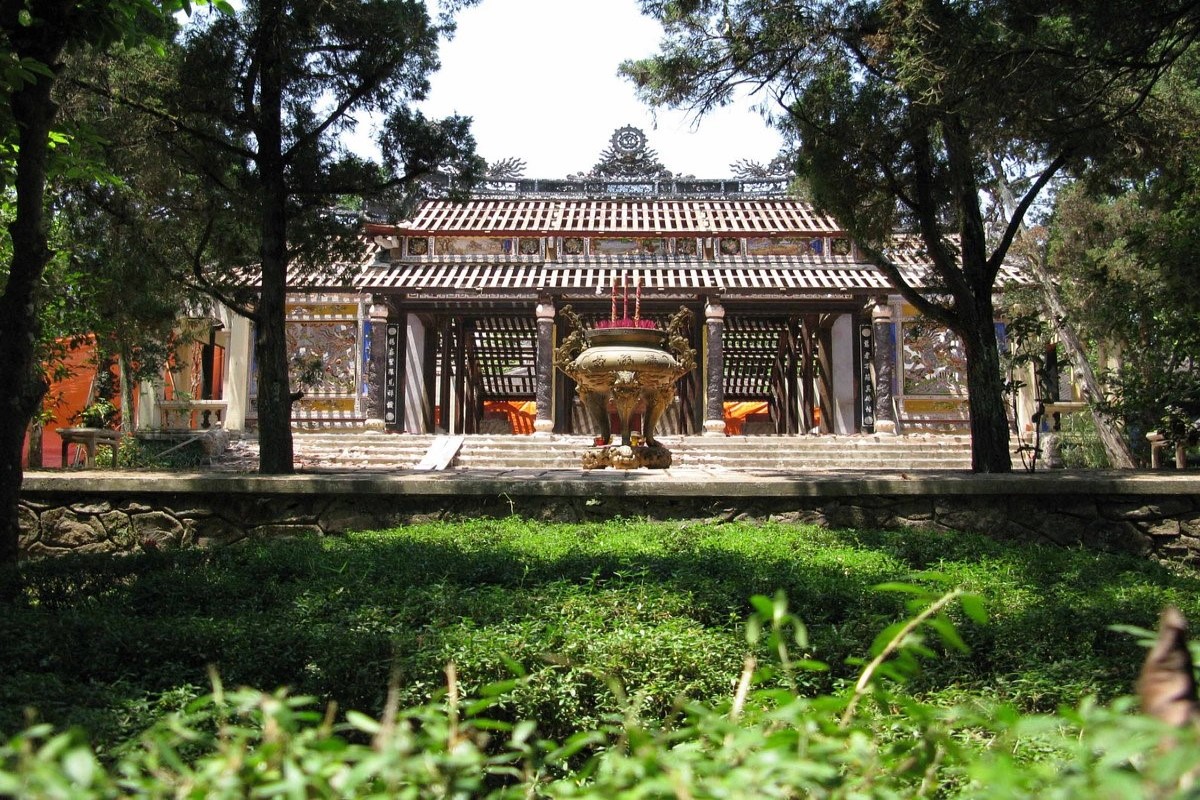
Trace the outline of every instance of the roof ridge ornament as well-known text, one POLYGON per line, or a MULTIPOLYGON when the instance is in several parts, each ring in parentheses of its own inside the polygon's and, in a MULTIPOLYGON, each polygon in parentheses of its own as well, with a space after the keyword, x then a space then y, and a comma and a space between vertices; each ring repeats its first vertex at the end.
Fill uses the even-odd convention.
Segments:
POLYGON ((675 176, 661 162, 656 151, 648 147, 648 139, 642 130, 631 125, 626 125, 615 130, 609 140, 610 146, 601 152, 599 160, 588 173, 582 173, 569 177, 577 179, 607 179, 612 178, 648 181, 670 180, 675 176))
MULTIPOLYGON (((553 179, 525 178, 526 161, 513 156, 488 163, 484 178, 471 192, 475 198, 522 197, 526 199, 570 198, 583 199, 780 199, 788 197, 791 190, 790 158, 782 152, 766 164, 747 159, 731 163, 734 178, 699 179, 691 175, 676 175, 662 164, 656 151, 648 147, 648 138, 643 130, 632 125, 625 125, 614 130, 598 161, 591 170, 553 179)), ((430 196, 437 197, 438 192, 430 192, 430 196)))

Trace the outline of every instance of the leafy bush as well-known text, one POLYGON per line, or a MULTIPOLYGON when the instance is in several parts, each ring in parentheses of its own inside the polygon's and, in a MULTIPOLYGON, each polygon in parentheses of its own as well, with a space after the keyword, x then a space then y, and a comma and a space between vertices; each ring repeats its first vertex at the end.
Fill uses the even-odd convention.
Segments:
POLYGON ((108 428, 115 422, 120 411, 110 400, 103 398, 97 398, 79 412, 79 419, 83 426, 94 428, 108 428))
POLYGON ((1062 416, 1059 442, 1061 459, 1064 467, 1084 469, 1103 469, 1109 466, 1107 454, 1096 430, 1095 424, 1090 412, 1069 413, 1062 416))
POLYGON ((936 657, 935 644, 962 651, 966 646, 950 615, 954 605, 978 623, 986 621, 981 599, 955 590, 939 595, 927 585, 891 583, 879 588, 910 597, 909 615, 877 636, 854 682, 812 699, 778 687, 775 676, 825 669, 818 661, 794 658, 792 648, 808 648, 806 629, 779 594, 774 601, 755 596, 746 638, 751 646, 765 645, 772 668, 758 671, 749 658, 732 692, 718 703, 682 702, 667 716, 646 715, 637 703, 622 697, 622 713, 597 729, 577 731, 561 742, 547 739, 533 718, 510 723, 490 716, 506 695, 529 677, 518 669, 510 681, 483 687, 474 698, 462 694, 455 665, 446 667, 446 690, 429 703, 401 709, 395 682, 379 719, 352 711, 339 720, 332 705, 323 712, 313 698, 243 689, 227 693, 214 677, 214 691, 160 721, 109 765, 75 732, 58 733, 49 725, 33 725, 0 745, 0 793, 7 796, 148 797, 191 796, 586 798, 769 797, 855 798, 938 797, 1038 798, 1187 796, 1200 750, 1199 729, 1173 729, 1132 713, 1127 698, 1104 708, 1089 700, 1048 715, 1024 715, 1004 704, 938 707, 919 701, 903 690, 922 662, 936 657))
MULTIPOLYGON (((747 652, 741 623, 755 608, 746 598, 785 591, 794 615, 807 623, 808 645, 795 659, 821 659, 829 669, 764 675, 760 690, 785 690, 808 698, 835 695, 858 675, 852 660, 867 652, 878 633, 904 614, 904 597, 873 588, 920 572, 944 574, 948 584, 984 598, 992 613, 986 623, 962 628, 970 652, 947 650, 908 680, 910 696, 940 707, 1009 702, 1022 712, 1049 712, 1091 694, 1108 703, 1130 688, 1142 653, 1134 640, 1108 632, 1114 622, 1150 627, 1166 602, 1200 617, 1200 581, 1188 570, 1172 571, 1145 560, 1049 547, 1013 546, 970 534, 917 531, 838 531, 782 524, 617 521, 603 524, 550 524, 515 518, 454 524, 437 523, 353 536, 253 543, 215 550, 51 559, 22 565, 26 597, 0 614, 0 732, 26 726, 25 706, 59 728, 85 727, 107 764, 159 717, 205 692, 210 665, 232 686, 278 687, 378 717, 384 713, 390 681, 400 707, 422 707, 443 688, 445 664, 455 662, 460 693, 478 696, 495 683, 523 676, 490 707, 489 716, 510 725, 536 718, 540 737, 560 742, 634 713, 646 719, 675 719, 692 701, 716 707, 732 695, 747 652)), ((748 653, 764 663, 775 650, 761 638, 748 653)), ((950 621, 963 622, 964 612, 952 609, 950 621)))
MULTIPOLYGON (((116 459, 116 466, 123 468, 166 469, 183 469, 197 466, 203 463, 206 456, 203 444, 197 440, 181 444, 179 441, 141 439, 135 436, 123 436, 119 444, 116 459)), ((113 467, 111 448, 102 448, 97 451, 96 462, 99 467, 113 467)))

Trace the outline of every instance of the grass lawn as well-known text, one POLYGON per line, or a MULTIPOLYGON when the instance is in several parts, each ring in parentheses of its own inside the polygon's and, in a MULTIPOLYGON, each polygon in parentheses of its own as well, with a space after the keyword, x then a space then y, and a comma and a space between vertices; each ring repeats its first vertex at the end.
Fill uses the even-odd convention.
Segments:
POLYGON ((790 655, 825 661, 829 671, 800 673, 801 694, 833 693, 853 681, 877 633, 907 615, 903 594, 873 588, 886 581, 909 581, 962 589, 982 596, 990 618, 983 625, 954 616, 970 653, 951 650, 926 660, 908 691, 929 701, 949 703, 978 697, 1011 701, 1022 711, 1047 711, 1091 693, 1104 701, 1131 691, 1144 650, 1133 637, 1108 629, 1113 623, 1151 627, 1167 602, 1200 619, 1200 579, 1194 573, 1141 560, 1074 550, 996 543, 974 535, 899 531, 835 531, 798 525, 619 520, 602 524, 550 524, 515 519, 422 525, 337 538, 293 540, 216 550, 42 561, 24 566, 28 597, 0 616, 0 733, 12 734, 33 718, 85 728, 100 753, 116 751, 161 714, 210 689, 209 669, 214 667, 226 686, 280 687, 378 716, 391 681, 405 706, 424 702, 445 685, 445 666, 453 661, 464 694, 519 673, 526 675, 490 713, 505 719, 537 719, 541 734, 559 741, 623 712, 631 701, 647 716, 667 715, 687 698, 718 704, 731 698, 747 653, 769 662, 765 644, 749 647, 744 634, 752 596, 785 592, 790 610, 807 624, 810 642, 790 655))

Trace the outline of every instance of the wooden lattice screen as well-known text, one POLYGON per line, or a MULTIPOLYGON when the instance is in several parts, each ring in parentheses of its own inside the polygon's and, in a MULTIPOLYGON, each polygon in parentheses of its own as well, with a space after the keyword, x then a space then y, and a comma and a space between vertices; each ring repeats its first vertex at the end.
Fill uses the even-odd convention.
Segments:
POLYGON ((754 319, 740 319, 728 317, 722 341, 725 363, 724 380, 724 393, 727 400, 745 401, 756 400, 773 400, 777 383, 785 367, 783 358, 786 344, 786 322, 782 320, 754 319))
POLYGON ((471 363, 471 372, 480 382, 480 400, 532 400, 536 394, 536 321, 530 317, 510 316, 488 316, 477 319, 468 345, 468 357, 471 363))

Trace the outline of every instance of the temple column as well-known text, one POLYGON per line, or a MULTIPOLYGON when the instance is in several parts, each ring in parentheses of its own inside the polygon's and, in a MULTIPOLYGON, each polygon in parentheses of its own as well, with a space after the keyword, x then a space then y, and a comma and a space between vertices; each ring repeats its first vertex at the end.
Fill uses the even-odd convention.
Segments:
POLYGON ((722 338, 725 310, 719 301, 709 299, 705 306, 706 334, 705 361, 706 391, 706 410, 704 428, 704 435, 725 435, 723 379, 724 364, 722 338))
POLYGON ((839 314, 832 325, 831 341, 832 402, 834 407, 829 415, 832 433, 844 435, 855 432, 854 412, 855 404, 855 385, 854 340, 855 334, 852 315, 839 314))
POLYGON ((874 433, 896 434, 896 425, 893 409, 892 385, 895 368, 895 346, 893 332, 893 318, 891 306, 885 302, 875 304, 872 314, 872 324, 874 344, 874 380, 875 396, 874 400, 875 420, 874 433))
POLYGON ((537 329, 536 356, 536 417, 534 423, 534 435, 548 436, 554 431, 553 402, 554 366, 553 361, 554 339, 553 340, 555 310, 554 302, 549 298, 540 298, 536 308, 537 329))
POLYGON ((437 363, 440 367, 436 406, 438 410, 438 422, 434 432, 441 434, 452 434, 453 414, 452 410, 454 370, 454 331, 453 318, 446 316, 439 320, 439 335, 437 363))
POLYGON ((366 364, 367 372, 366 380, 367 388, 365 429, 377 431, 397 427, 399 400, 397 389, 402 368, 397 370, 394 364, 395 357, 403 352, 394 336, 397 331, 389 331, 388 321, 389 309, 384 303, 373 303, 369 308, 365 324, 369 345, 366 364))
POLYGON ((403 362, 405 368, 399 375, 401 389, 398 399, 403 403, 399 408, 402 416, 398 421, 403 431, 411 433, 430 433, 433 429, 433 391, 435 358, 430 345, 436 341, 436 332, 431 335, 418 315, 410 313, 403 316, 401 321, 389 324, 389 338, 393 335, 392 327, 403 324, 403 334, 397 341, 404 351, 403 362))
MULTIPOLYGON (((225 319, 228 338, 226 351, 225 382, 222 391, 222 398, 227 402, 226 413, 223 426, 226 430, 244 430, 249 400, 249 389, 252 379, 251 373, 253 340, 252 332, 253 326, 250 320, 229 310, 225 319)), ((154 412, 155 424, 157 424, 157 412, 154 412)))

